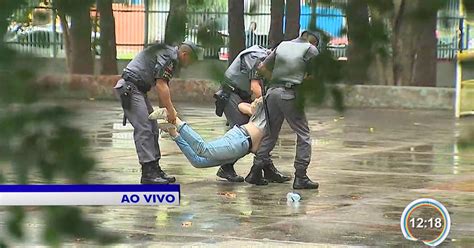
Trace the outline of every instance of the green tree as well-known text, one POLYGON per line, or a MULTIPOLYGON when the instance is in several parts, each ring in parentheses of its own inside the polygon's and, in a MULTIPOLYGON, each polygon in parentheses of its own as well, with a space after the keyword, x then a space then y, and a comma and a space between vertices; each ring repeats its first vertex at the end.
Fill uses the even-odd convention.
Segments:
POLYGON ((300 1, 298 0, 287 0, 286 5, 286 9, 285 30, 284 39, 287 40, 293 39, 298 37, 299 36, 300 24, 300 16, 301 8, 300 1))
POLYGON ((187 1, 185 0, 174 0, 170 2, 170 7, 169 12, 166 23, 165 40, 166 44, 176 45, 184 41, 185 36, 186 32, 186 28, 187 16, 186 17, 187 1))
POLYGON ((348 70, 349 78, 359 83, 369 81, 379 84, 412 86, 434 86, 436 82, 437 44, 436 34, 437 18, 437 11, 446 4, 447 0, 435 0, 428 4, 422 0, 350 0, 344 8, 347 16, 347 23, 349 43, 348 56, 348 70), (368 16, 369 11, 371 15, 370 22, 368 16))
POLYGON ((372 48, 372 40, 369 32, 367 32, 370 28, 368 3, 364 0, 348 0, 346 11, 347 29, 347 33, 349 44, 347 51, 348 65, 349 71, 348 69, 349 78, 358 83, 366 83, 368 79, 368 75, 367 73, 369 66, 373 59, 371 50, 372 48))
POLYGON ((284 9, 285 5, 284 0, 272 0, 271 3, 271 23, 269 33, 269 45, 270 47, 274 47, 278 45, 283 39, 284 38, 283 29, 283 21, 284 9))
MULTIPOLYGON (((0 92, 0 163, 1 167, 10 166, 15 173, 15 177, 5 177, 0 169, 0 183, 17 184, 28 184, 33 173, 40 172, 41 182, 48 183, 66 182, 79 183, 86 183, 88 173, 95 167, 95 160, 86 153, 87 141, 80 130, 71 126, 72 113, 63 107, 40 103, 42 92, 35 85, 35 72, 31 69, 39 66, 31 62, 31 55, 20 55, 8 48, 4 42, 0 39, 0 79, 5 89, 0 92)), ((114 241, 115 237, 95 228, 92 222, 85 219, 81 210, 75 207, 41 207, 33 211, 42 213, 42 221, 44 225, 42 240, 48 245, 57 246, 66 238, 84 238, 104 243, 114 241)), ((12 241, 25 239, 24 227, 26 216, 32 211, 21 207, 9 207, 6 222, 6 227, 0 234, 0 247, 6 247, 13 244, 7 243, 12 241)), ((7 20, 15 9, 24 6, 25 1, 18 1, 0 0, 0 30, 5 32, 8 24, 7 20)))
POLYGON ((437 11, 446 2, 442 0, 431 1, 429 5, 424 0, 393 0, 394 6, 392 22, 392 39, 393 65, 394 85, 422 86, 435 86, 436 80, 437 46, 436 32, 437 18, 437 11))
POLYGON ((117 68, 117 53, 116 46, 115 25, 115 21, 113 13, 112 4, 113 0, 97 0, 97 9, 100 14, 100 47, 101 52, 100 56, 101 68, 101 74, 110 75, 114 75, 118 73, 117 68))
POLYGON ((228 18, 229 18, 228 22, 229 38, 229 63, 231 63, 234 59, 241 51, 245 49, 245 42, 244 19, 244 0, 228 0, 228 18))
POLYGON ((92 54, 91 33, 90 6, 95 2, 92 0, 77 1, 73 0, 55 0, 53 3, 57 9, 60 19, 65 42, 66 58, 69 70, 70 73, 79 74, 94 74, 94 62, 92 54), (69 16, 71 20, 70 27, 66 17, 69 16))

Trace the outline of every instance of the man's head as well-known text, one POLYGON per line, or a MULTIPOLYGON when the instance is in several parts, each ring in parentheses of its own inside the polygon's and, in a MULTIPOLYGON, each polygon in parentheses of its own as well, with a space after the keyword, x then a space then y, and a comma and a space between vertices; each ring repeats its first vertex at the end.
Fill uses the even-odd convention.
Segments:
POLYGON ((303 39, 307 41, 313 45, 317 47, 319 43, 319 36, 316 32, 308 30, 304 30, 306 31, 303 31, 300 37, 303 39))
POLYGON ((200 48, 192 42, 190 41, 186 41, 180 44, 178 51, 178 56, 179 62, 181 67, 185 68, 194 62, 197 61, 200 48))

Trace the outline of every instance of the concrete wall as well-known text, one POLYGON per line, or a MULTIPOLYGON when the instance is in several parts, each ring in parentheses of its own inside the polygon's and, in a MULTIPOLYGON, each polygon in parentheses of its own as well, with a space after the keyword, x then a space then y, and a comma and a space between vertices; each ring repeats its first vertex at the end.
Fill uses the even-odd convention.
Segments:
MULTIPOLYGON (((191 68, 182 70, 180 77, 182 78, 197 79, 212 79, 213 72, 212 74, 209 64, 217 64, 221 66, 226 66, 228 61, 207 60, 201 61, 191 67, 191 68)), ((437 75, 437 87, 454 87, 455 83, 455 61, 441 60, 438 62, 437 75)), ((36 64, 43 66, 40 70, 46 74, 62 74, 67 72, 66 67, 65 60, 63 59, 33 58, 38 61, 36 64)), ((464 72, 467 78, 474 78, 474 67, 470 66, 465 68, 464 72)), ((127 60, 118 60, 118 70, 120 73, 129 61, 127 60)), ((97 60, 95 64, 97 75, 99 71, 99 61, 97 60)))
MULTIPOLYGON (((347 107, 371 107, 394 108, 423 109, 453 109, 454 105, 454 89, 449 88, 425 87, 406 87, 367 85, 336 85, 343 93, 345 103, 347 107)), ((45 88, 50 89, 51 97, 67 97, 84 98, 107 99, 115 99, 113 87, 120 76, 101 76, 79 75, 66 76, 62 75, 52 75, 42 77, 38 79, 38 84, 45 88)), ((214 82, 208 80, 182 79, 173 79, 171 83, 171 93, 174 101, 201 102, 210 103, 214 102, 213 95, 219 86, 214 82)), ((150 91, 149 96, 152 100, 156 100, 156 94, 150 91)), ((323 105, 327 106, 331 105, 331 98, 323 105)))
POLYGON ((344 93, 344 101, 347 107, 378 107, 395 108, 418 109, 454 109, 454 89, 450 88, 430 87, 410 87, 388 86, 380 86, 374 85, 370 86, 360 85, 349 86, 343 85, 338 85, 344 93))

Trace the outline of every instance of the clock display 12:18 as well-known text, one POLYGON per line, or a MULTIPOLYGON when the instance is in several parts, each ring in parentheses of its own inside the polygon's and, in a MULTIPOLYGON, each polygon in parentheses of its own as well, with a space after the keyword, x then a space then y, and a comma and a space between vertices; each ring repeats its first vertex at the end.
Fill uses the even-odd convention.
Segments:
POLYGON ((410 218, 410 220, 409 221, 412 228, 421 229, 431 228, 430 229, 434 228, 438 229, 442 227, 443 225, 441 218, 434 218, 424 219, 419 217, 417 218, 410 218))

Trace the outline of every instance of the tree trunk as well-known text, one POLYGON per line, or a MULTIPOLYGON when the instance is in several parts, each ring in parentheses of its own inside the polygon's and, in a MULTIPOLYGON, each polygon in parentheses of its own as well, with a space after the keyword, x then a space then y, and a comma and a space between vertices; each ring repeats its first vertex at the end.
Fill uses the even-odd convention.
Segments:
POLYGON ((285 40, 290 40, 298 37, 299 36, 300 26, 300 1, 298 0, 287 0, 286 5, 285 34, 284 36, 285 40))
POLYGON ((63 39, 65 55, 66 65, 69 72, 73 71, 72 70, 71 63, 72 54, 71 39, 69 31, 69 27, 68 23, 66 19, 66 14, 65 16, 64 11, 58 8, 58 14, 60 21, 61 27, 63 31, 63 39))
POLYGON ((395 14, 392 22, 393 28, 392 44, 393 56, 393 65, 394 81, 395 85, 418 86, 434 86, 436 83, 436 65, 437 61, 436 52, 436 27, 437 9, 431 7, 424 9, 423 13, 427 15, 425 18, 415 17, 421 8, 426 8, 426 2, 419 0, 394 0, 395 14))
POLYGON ((284 38, 283 33, 283 26, 284 4, 284 0, 272 0, 271 3, 271 24, 269 34, 269 43, 270 47, 276 47, 283 39, 284 38))
MULTIPOLYGON (((393 66, 393 60, 388 48, 391 46, 388 31, 387 22, 388 10, 381 10, 379 6, 369 5, 371 16, 370 25, 371 31, 363 31, 366 32, 373 32, 378 35, 370 36, 371 42, 371 46, 372 60, 367 71, 368 82, 371 84, 386 85, 394 85, 393 66)), ((392 0, 384 0, 388 2, 392 0)))
POLYGON ((317 3, 315 2, 318 0, 310 0, 311 14, 311 16, 309 26, 309 30, 316 30, 316 24, 317 20, 316 7, 317 3))
POLYGON ((244 19, 244 0, 228 0, 228 19, 229 41, 229 65, 241 51, 245 49, 245 42, 244 19))
POLYGON ((356 83, 366 83, 368 78, 367 75, 367 71, 373 57, 371 52, 372 44, 372 40, 369 32, 370 28, 368 6, 366 0, 349 0, 346 10, 346 15, 348 31, 347 33, 349 44, 347 52, 348 64, 348 73, 350 78, 356 83))
POLYGON ((89 5, 85 4, 83 5, 78 5, 75 11, 72 11, 70 15, 71 17, 70 37, 71 39, 71 73, 80 74, 93 74, 94 70, 92 54, 91 49, 91 29, 90 10, 89 5))
POLYGON ((418 41, 416 45, 416 60, 414 66, 415 75, 413 77, 412 84, 418 86, 436 86, 437 76, 437 39, 436 35, 437 23, 437 10, 432 8, 427 10, 429 14, 422 20, 417 20, 417 31, 415 32, 419 34, 418 41))
POLYGON ((106 75, 115 75, 118 73, 117 68, 117 57, 116 44, 115 27, 115 23, 112 6, 112 0, 97 0, 97 8, 100 14, 100 47, 101 52, 100 56, 101 68, 101 74, 106 75))
POLYGON ((186 0, 171 0, 170 3, 170 7, 169 12, 166 23, 165 34, 165 43, 172 45, 177 45, 184 41, 185 36, 186 32, 186 20, 187 22, 186 14, 187 4, 186 0))

